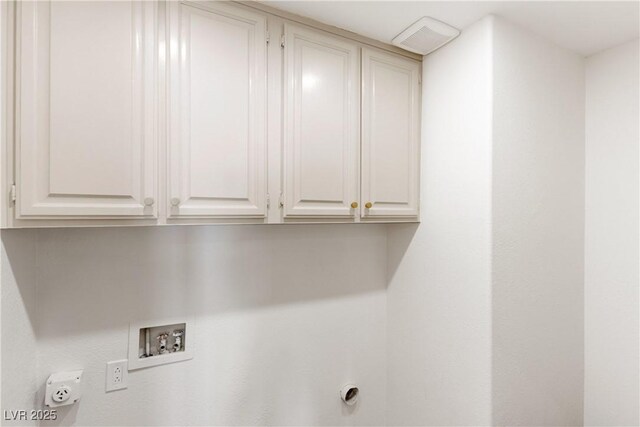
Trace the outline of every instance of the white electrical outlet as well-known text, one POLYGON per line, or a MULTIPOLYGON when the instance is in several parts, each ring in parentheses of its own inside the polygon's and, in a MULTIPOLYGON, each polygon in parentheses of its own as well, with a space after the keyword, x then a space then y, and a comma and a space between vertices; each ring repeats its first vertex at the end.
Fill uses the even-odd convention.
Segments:
POLYGON ((106 374, 106 392, 118 390, 127 388, 128 375, 127 360, 123 360, 113 361, 107 363, 106 374))

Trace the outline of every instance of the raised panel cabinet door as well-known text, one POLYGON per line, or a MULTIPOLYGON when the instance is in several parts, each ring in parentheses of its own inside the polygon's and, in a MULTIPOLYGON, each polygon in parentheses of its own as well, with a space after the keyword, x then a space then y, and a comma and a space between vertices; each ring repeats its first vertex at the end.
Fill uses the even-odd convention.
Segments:
POLYGON ((285 23, 285 61, 284 100, 285 104, 284 131, 284 217, 309 216, 356 216, 357 210, 350 205, 358 200, 359 160, 359 48, 351 42, 320 32, 285 23))
POLYGON ((35 1, 17 3, 18 43, 17 94, 16 183, 17 187, 16 216, 20 218, 69 216, 74 217, 157 217, 156 184, 157 11, 156 2, 117 2, 99 1, 59 2, 35 1))
POLYGON ((380 51, 364 48, 362 54, 362 173, 361 188, 362 194, 361 213, 363 217, 407 217, 418 216, 419 210, 420 121, 420 87, 419 80, 420 66, 418 62, 380 51))
POLYGON ((170 38, 170 103, 168 217, 263 217, 266 213, 266 19, 263 15, 223 2, 194 3, 188 2, 168 2, 170 38))

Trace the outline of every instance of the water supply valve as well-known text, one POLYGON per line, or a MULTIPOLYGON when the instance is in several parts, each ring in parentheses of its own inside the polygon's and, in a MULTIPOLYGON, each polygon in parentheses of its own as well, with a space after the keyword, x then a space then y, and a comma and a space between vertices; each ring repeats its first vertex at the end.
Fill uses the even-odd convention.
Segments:
POLYGON ((167 339, 169 335, 167 332, 161 332, 157 337, 158 343, 158 352, 159 354, 163 354, 167 352, 167 339))
POLYGON ((174 338, 173 352, 181 351, 183 342, 184 330, 174 330, 172 334, 174 338))

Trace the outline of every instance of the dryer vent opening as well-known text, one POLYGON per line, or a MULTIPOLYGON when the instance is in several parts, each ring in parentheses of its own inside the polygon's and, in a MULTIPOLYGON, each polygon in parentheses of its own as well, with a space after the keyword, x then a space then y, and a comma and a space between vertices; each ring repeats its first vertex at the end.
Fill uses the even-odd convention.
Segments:
POLYGON ((340 392, 340 395, 344 403, 350 406, 355 404, 358 400, 359 390, 356 386, 352 384, 348 384, 343 387, 340 392))

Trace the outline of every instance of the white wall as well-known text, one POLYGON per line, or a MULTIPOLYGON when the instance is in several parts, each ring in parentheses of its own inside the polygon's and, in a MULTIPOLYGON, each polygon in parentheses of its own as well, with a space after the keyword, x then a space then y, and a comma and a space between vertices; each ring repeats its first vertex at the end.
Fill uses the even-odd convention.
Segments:
MULTIPOLYGON (((37 356, 38 400, 43 399, 42 386, 51 372, 84 368, 84 394, 80 404, 61 411, 61 425, 383 425, 385 415, 386 361, 385 350, 386 228, 374 225, 329 225, 325 226, 275 226, 131 228, 38 230, 35 257, 24 255, 17 262, 37 277, 35 300, 37 311, 14 295, 3 296, 3 313, 10 315, 12 305, 32 324, 38 350, 31 345, 23 351, 37 356), (194 360, 130 372, 128 389, 105 394, 105 362, 127 357, 129 320, 196 314, 197 333, 196 352, 194 360), (338 396, 340 387, 351 380, 361 387, 361 402, 354 410, 345 409, 338 396)), ((5 350, 9 338, 30 329, 11 318, 2 335, 5 350)), ((21 354, 4 353, 14 357, 3 366, 5 373, 18 368, 21 354)), ((30 231, 2 231, 4 243, 30 231)), ((31 292, 32 280, 17 278, 19 290, 31 292)), ((1 383, 5 396, 19 380, 1 383)), ((25 383, 23 387, 32 397, 32 385, 25 383)), ((9 253, 19 250, 10 243, 9 253)))
POLYGON ((586 186, 585 297, 585 425, 609 426, 640 425, 639 342, 639 224, 639 102, 639 42, 636 40, 589 57, 586 62, 586 186))
POLYGON ((579 425, 582 421, 583 320, 584 108, 583 59, 500 19, 489 17, 465 30, 457 40, 425 58, 423 76, 422 224, 415 229, 408 226, 389 229, 388 352, 388 420, 390 425, 579 425))
POLYGON ((488 17, 469 28, 454 42, 426 58, 423 71, 422 224, 414 225, 181 227, 2 231, 2 409, 26 409, 41 404, 44 380, 53 371, 84 368, 85 392, 81 404, 61 411, 60 425, 213 425, 581 425, 583 417, 583 336, 585 343, 584 421, 590 425, 638 424, 638 97, 637 42, 596 55, 587 61, 586 175, 584 161, 584 71, 582 59, 501 20, 488 17), (129 320, 195 313, 197 321, 197 355, 192 361, 132 372, 128 390, 104 394, 104 362, 126 357, 129 320), (349 410, 338 401, 338 388, 349 380, 361 385, 362 401, 349 410), (586 241, 583 248, 586 176, 586 241))
POLYGON ((497 18, 494 27, 493 163, 492 240, 493 344, 493 422, 498 425, 582 425, 583 363, 583 288, 584 162, 584 70, 582 57, 497 18))
MULTIPOLYGON (((38 380, 36 370, 38 350, 37 346, 35 318, 37 309, 36 302, 36 274, 35 269, 36 243, 36 232, 32 230, 3 230, 1 234, 0 262, 1 304, 0 335, 2 342, 1 366, 2 376, 1 402, 3 411, 29 410, 36 407, 38 380)), ((33 422, 12 423, 12 424, 33 425, 33 422)))
POLYGON ((421 225, 389 226, 388 351, 388 425, 489 425, 491 420, 491 315, 490 263, 491 141, 491 34, 492 18, 488 17, 465 30, 460 37, 445 48, 426 57, 423 66, 423 116, 422 139, 421 225))

